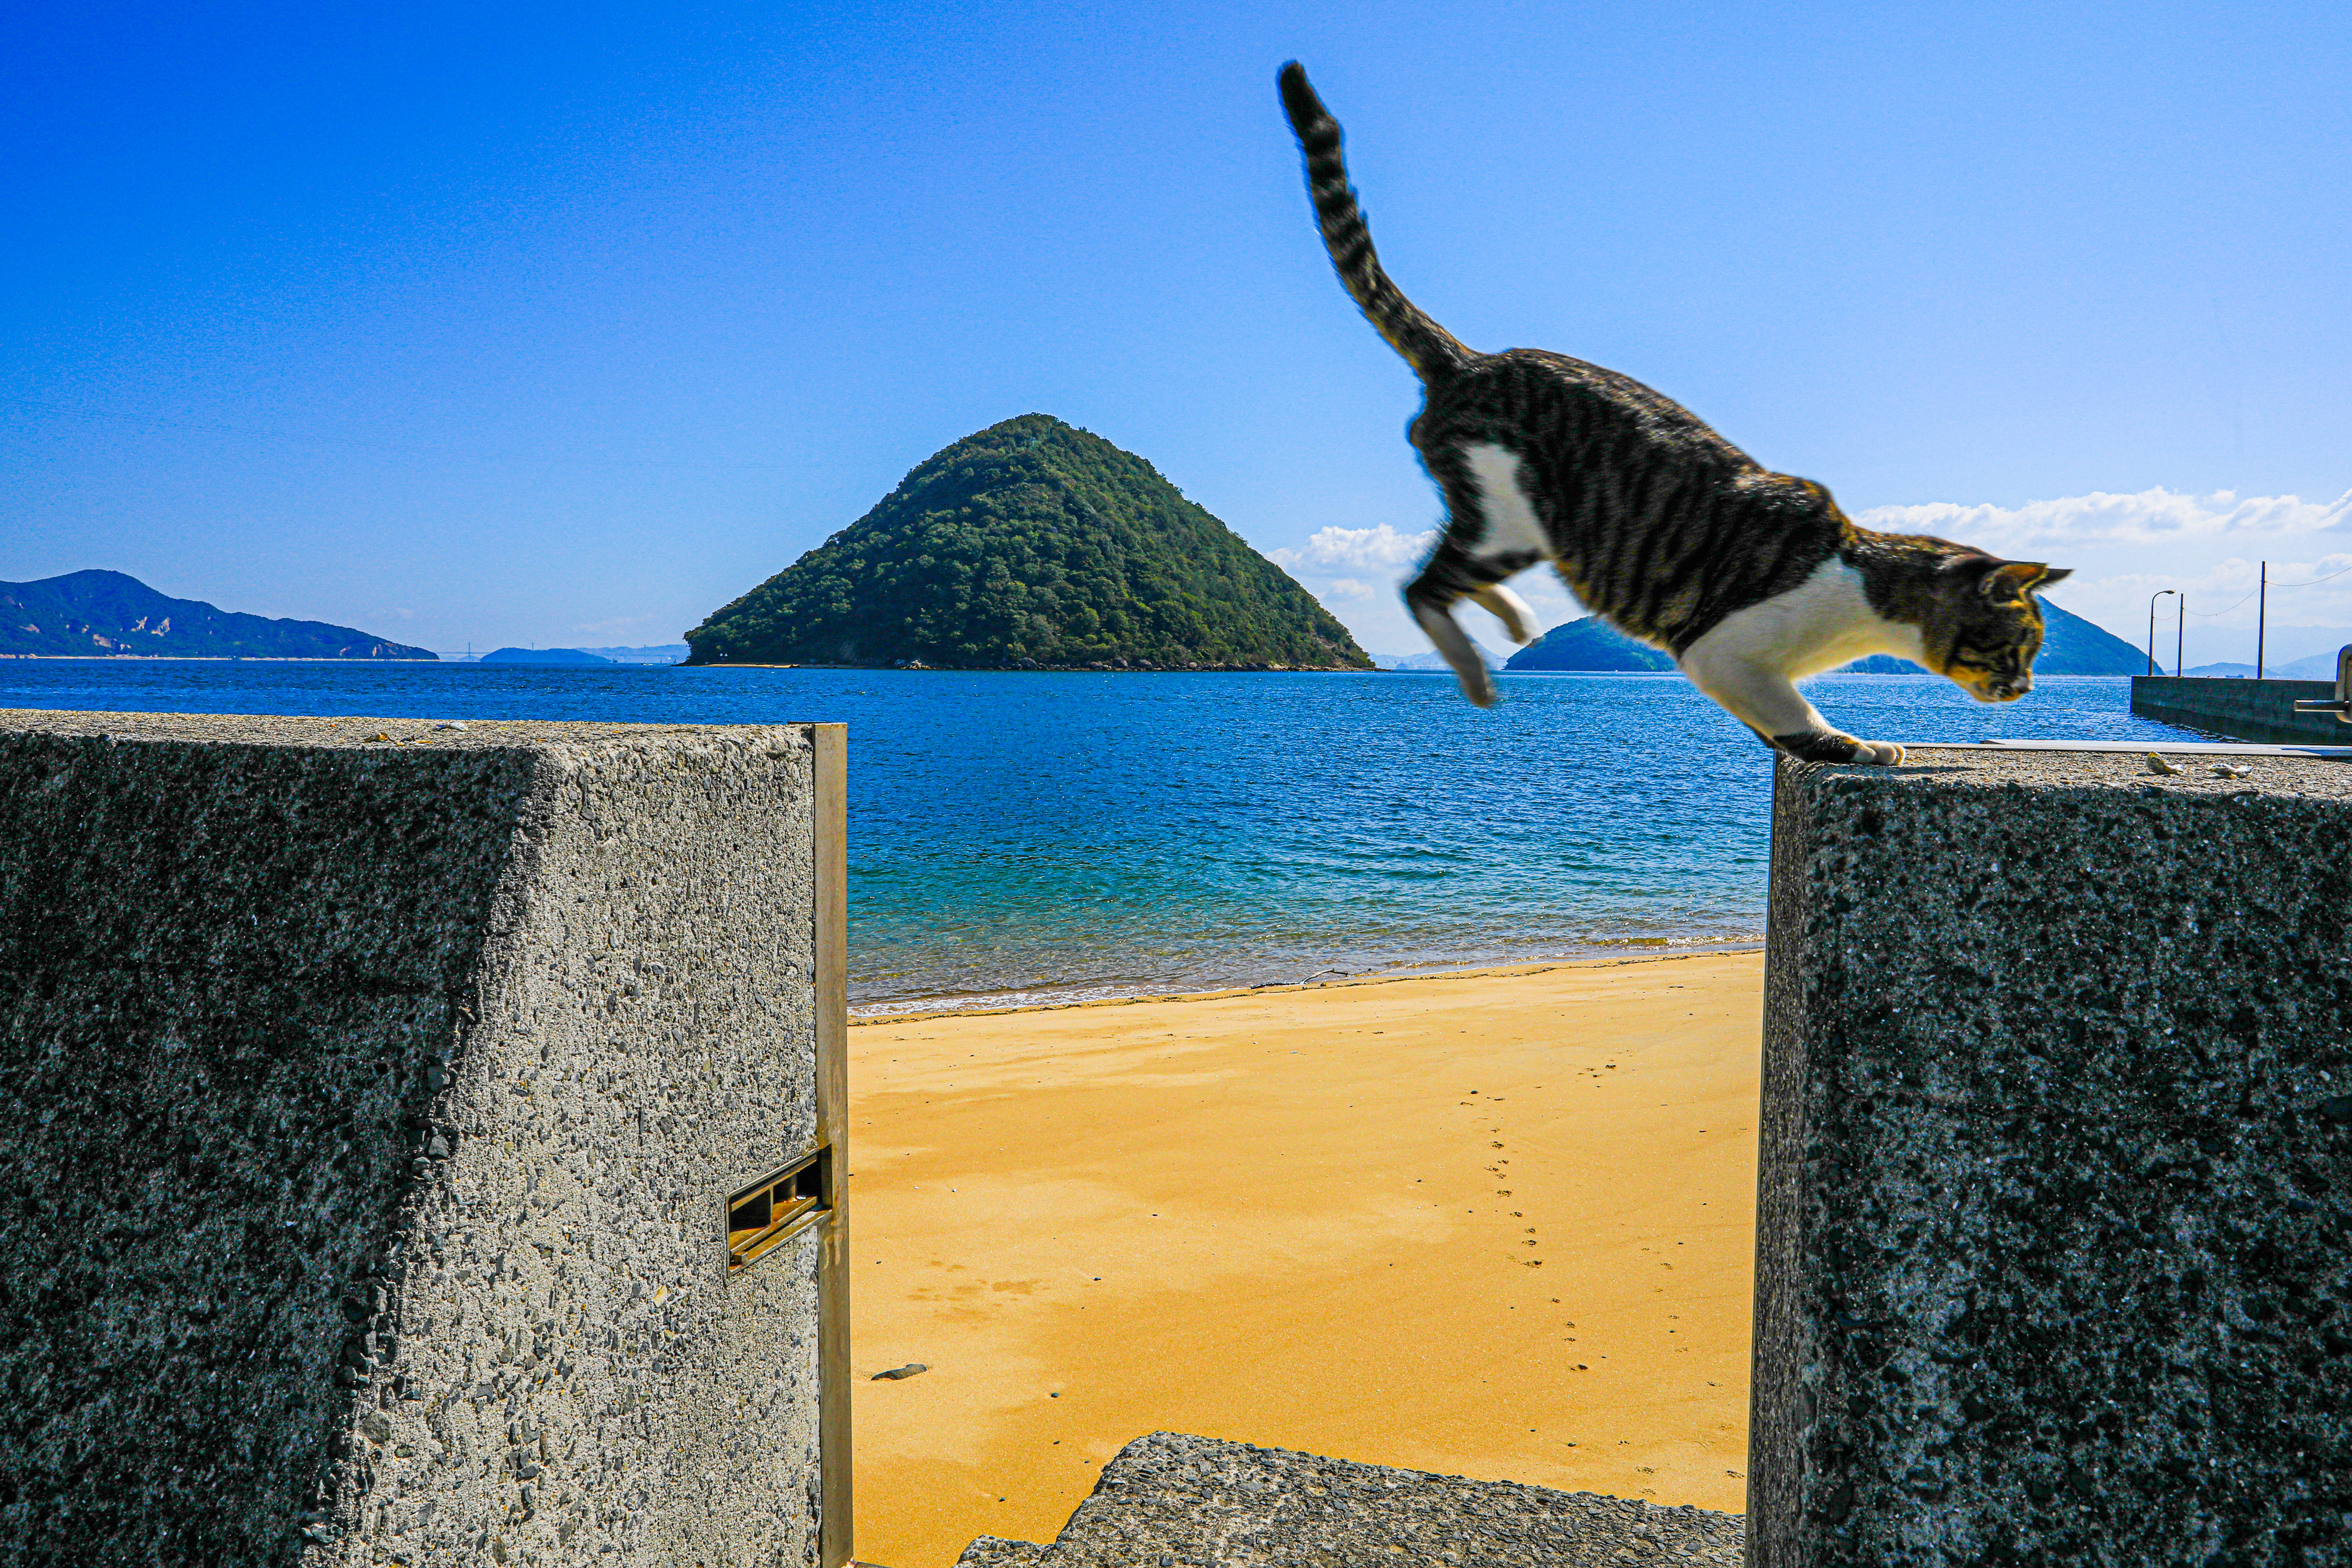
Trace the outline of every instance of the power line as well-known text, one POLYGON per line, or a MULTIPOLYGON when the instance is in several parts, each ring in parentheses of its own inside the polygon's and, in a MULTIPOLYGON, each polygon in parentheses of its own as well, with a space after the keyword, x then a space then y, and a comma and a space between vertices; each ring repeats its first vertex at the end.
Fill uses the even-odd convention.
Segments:
POLYGON ((2270 584, 2274 588, 2298 588, 2315 585, 2352 573, 2352 566, 2348 566, 2341 570, 2303 584, 2270 584))
MULTIPOLYGON (((2270 589, 2285 590, 2315 585, 2352 573, 2352 565, 2339 571, 2302 584, 2267 584, 2270 589)), ((2220 612, 2185 612, 2200 618, 2211 618, 2228 614, 2258 595, 2263 590, 2258 588, 2220 612)))
POLYGON ((2218 612, 2186 612, 2184 604, 2181 613, 2201 618, 2210 618, 2227 614, 2252 599, 2256 596, 2256 593, 2250 593, 2240 600, 2218 612))

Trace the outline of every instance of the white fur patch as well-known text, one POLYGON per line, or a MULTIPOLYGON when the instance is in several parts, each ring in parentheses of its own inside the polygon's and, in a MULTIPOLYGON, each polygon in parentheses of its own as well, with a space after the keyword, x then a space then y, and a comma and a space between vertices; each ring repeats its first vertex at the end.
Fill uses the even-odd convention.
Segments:
POLYGON ((1832 557, 1796 589, 1730 615, 1685 650, 1679 662, 1685 673, 1703 690, 1737 717, 1768 736, 1821 733, 1832 728, 1795 688, 1794 680, 1863 656, 1883 652, 1925 663, 1919 628, 1883 618, 1869 605, 1859 573, 1832 557))
POLYGON ((1520 481, 1518 455, 1496 444, 1482 443, 1463 447, 1464 458, 1479 489, 1486 529, 1471 553, 1480 560, 1532 555, 1549 561, 1554 550, 1520 481))
POLYGON ((1832 557, 1797 588, 1729 615, 1693 645, 1687 656, 1730 657, 1788 679, 1800 679, 1867 655, 1884 653, 1926 662, 1918 626, 1883 618, 1869 605, 1859 572, 1832 557))

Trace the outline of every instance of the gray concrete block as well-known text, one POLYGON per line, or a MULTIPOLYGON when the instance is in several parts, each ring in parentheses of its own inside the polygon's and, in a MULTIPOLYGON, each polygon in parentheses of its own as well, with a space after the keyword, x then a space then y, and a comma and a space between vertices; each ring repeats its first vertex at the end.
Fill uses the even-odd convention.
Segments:
POLYGON ((1698 1564, 1731 1568, 1740 1561, 1741 1526, 1737 1516, 1502 1482, 1470 1480, 1177 1434, 1159 1432, 1131 1442, 1106 1467, 1095 1491, 1049 1545, 982 1538, 968 1547, 957 1568, 1354 1568, 1360 1564, 1450 1564, 1464 1568, 1599 1568, 1602 1565, 1698 1564))
POLYGON ((1763 1568, 1835 1563, 2316 1563, 2352 1555, 2352 763, 2284 757, 2182 758, 2183 774, 2158 778, 2134 755, 1920 748, 1897 770, 1780 764, 1773 840, 1749 1506, 1752 1562, 1763 1568))
POLYGON ((957 1568, 1040 1568, 1048 1562, 1049 1545, 994 1537, 981 1537, 971 1542, 958 1559, 957 1568))
POLYGON ((0 712, 0 1560, 28 1564, 814 1563, 824 1523, 817 1264, 839 1229, 822 1223, 730 1278, 723 1200, 819 1139, 818 1069, 828 1029, 818 994, 825 726, 734 728, 356 721, 0 712))

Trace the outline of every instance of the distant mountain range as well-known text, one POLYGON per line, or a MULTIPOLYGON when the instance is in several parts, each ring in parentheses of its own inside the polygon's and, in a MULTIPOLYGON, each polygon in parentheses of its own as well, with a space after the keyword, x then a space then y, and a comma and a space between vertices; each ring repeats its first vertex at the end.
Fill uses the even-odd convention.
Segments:
POLYGON ((674 664, 685 662, 691 651, 689 644, 680 642, 673 644, 630 647, 604 647, 585 648, 582 651, 604 658, 615 663, 633 664, 674 664))
POLYGON ((223 611, 205 602, 172 598, 120 572, 87 570, 27 583, 0 583, 0 657, 34 657, 436 660, 436 653, 335 625, 223 611))
MULTIPOLYGON (((1558 626, 1512 657, 1503 668, 1509 671, 1647 672, 1675 669, 1674 660, 1664 652, 1627 638, 1595 617, 1589 616, 1558 626)), ((2142 673, 2147 666, 2143 650, 2044 599, 2045 640, 2033 669, 2042 675, 2115 675, 2142 673)), ((1909 661, 1878 654, 1841 667, 1841 672, 1874 674, 1922 674, 1927 671, 1909 661)))
MULTIPOLYGON (((1451 668, 1442 654, 1432 650, 1413 655, 1373 654, 1369 656, 1379 669, 1412 672, 1447 671, 1451 668)), ((1505 667, 1504 657, 1496 654, 1471 637, 1470 643, 1489 670, 1499 670, 1505 667)))
MULTIPOLYGON (((2263 678, 2273 679, 2334 680, 2336 669, 2337 653, 2330 651, 2284 663, 2267 662, 2263 669, 2263 678)), ((2256 672, 2254 665, 2236 662, 2219 662, 2188 668, 2183 672, 2187 677, 2212 679, 2253 679, 2256 672)), ((2158 673, 2169 673, 2167 669, 2159 668, 2158 673)))

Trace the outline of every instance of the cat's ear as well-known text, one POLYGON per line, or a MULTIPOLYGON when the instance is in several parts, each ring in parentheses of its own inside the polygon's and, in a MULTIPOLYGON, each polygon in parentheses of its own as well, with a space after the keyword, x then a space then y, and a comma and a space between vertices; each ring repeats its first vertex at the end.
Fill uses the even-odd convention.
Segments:
POLYGON ((2005 603, 2021 599, 2029 593, 2071 575, 2070 569, 2053 568, 2039 563, 2010 562, 2000 563, 1985 573, 1979 582, 1979 590, 1990 602, 2005 603))

